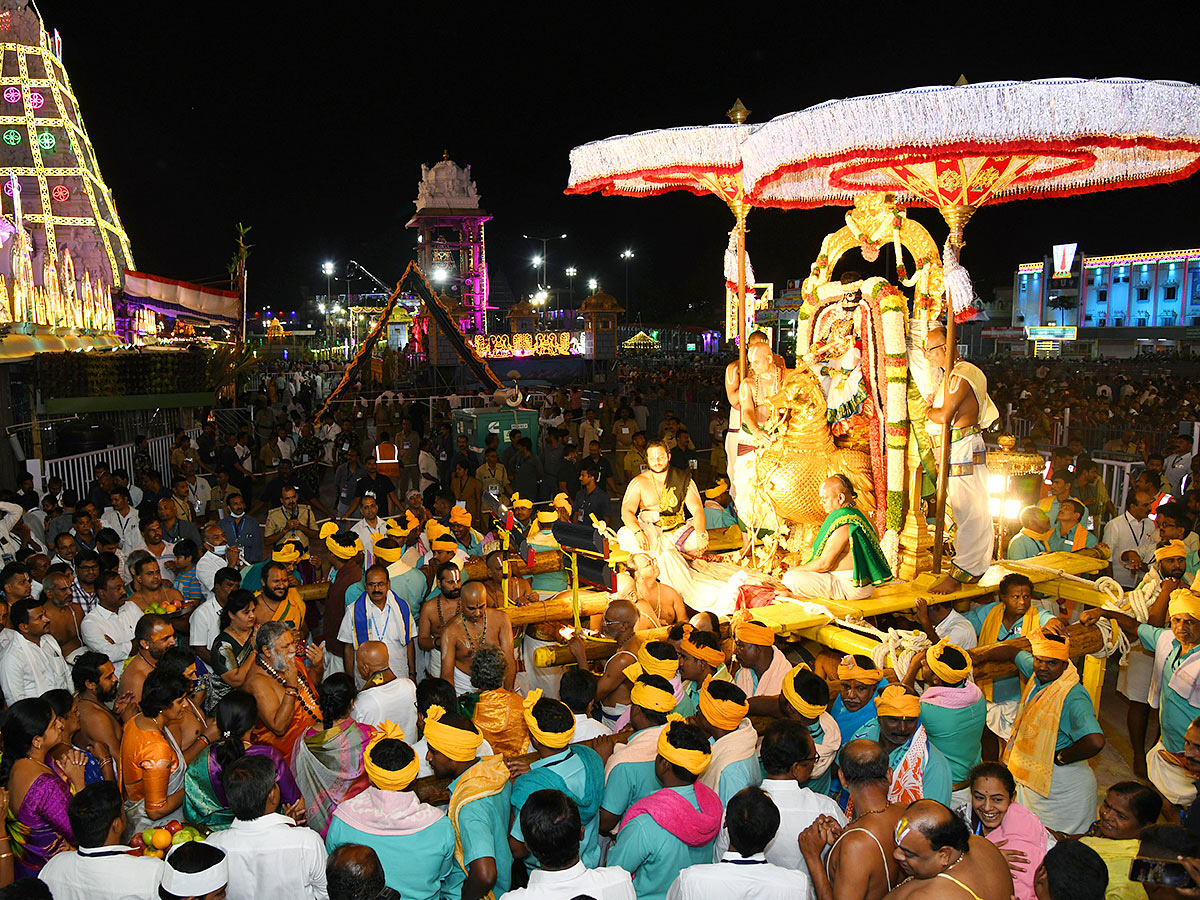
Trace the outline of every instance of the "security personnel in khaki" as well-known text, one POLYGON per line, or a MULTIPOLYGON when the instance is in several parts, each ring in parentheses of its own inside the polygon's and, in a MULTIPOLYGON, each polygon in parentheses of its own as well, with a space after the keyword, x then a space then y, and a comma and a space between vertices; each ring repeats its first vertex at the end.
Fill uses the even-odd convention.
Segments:
POLYGON ((288 485, 281 490, 281 506, 271 509, 268 515, 264 531, 264 544, 267 549, 271 549, 281 542, 288 540, 298 540, 307 552, 311 540, 315 540, 319 537, 315 518, 310 506, 299 503, 296 487, 288 485))

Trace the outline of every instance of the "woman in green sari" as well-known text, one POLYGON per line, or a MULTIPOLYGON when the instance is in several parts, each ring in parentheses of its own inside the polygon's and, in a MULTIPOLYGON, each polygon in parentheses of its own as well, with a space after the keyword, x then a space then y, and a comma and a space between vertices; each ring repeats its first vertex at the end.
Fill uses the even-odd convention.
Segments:
POLYGON ((349 715, 355 692, 352 678, 342 672, 326 678, 317 691, 323 720, 321 726, 311 725, 296 743, 292 755, 292 770, 305 802, 308 826, 325 836, 337 806, 344 800, 356 796, 370 785, 364 769, 364 753, 373 729, 353 720, 349 715))
POLYGON ((254 595, 247 590, 237 589, 230 593, 220 616, 220 633, 210 649, 211 665, 214 676, 211 680, 205 706, 210 715, 220 700, 234 689, 241 687, 253 663, 255 654, 253 637, 256 625, 254 595))
POLYGON ((201 752, 187 768, 185 782, 184 813, 187 821, 214 829, 227 828, 234 820, 221 785, 221 772, 243 755, 261 755, 270 758, 274 764, 283 806, 292 806, 302 797, 283 756, 273 747, 250 743, 249 736, 258 720, 258 709, 254 696, 237 689, 231 691, 217 705, 215 715, 221 738, 219 742, 201 752))

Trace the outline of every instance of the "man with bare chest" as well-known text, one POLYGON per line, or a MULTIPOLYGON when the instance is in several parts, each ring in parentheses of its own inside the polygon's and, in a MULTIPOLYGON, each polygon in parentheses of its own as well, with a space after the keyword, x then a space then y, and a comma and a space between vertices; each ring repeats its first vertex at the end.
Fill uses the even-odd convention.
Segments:
POLYGON ((504 689, 511 691, 515 680, 515 663, 513 655, 512 626, 506 613, 501 610, 488 610, 486 590, 481 582, 470 582, 462 588, 459 600, 459 613, 446 625, 441 638, 441 677, 453 684, 458 695, 474 691, 469 672, 472 660, 479 649, 489 645, 499 648, 505 659, 504 689))
POLYGON ((971 833, 965 822, 948 808, 933 800, 923 799, 911 803, 896 828, 896 844, 895 857, 907 879, 888 895, 889 900, 1008 900, 1013 892, 1011 870, 1000 849, 985 837, 971 833))
POLYGON ((64 659, 82 646, 80 627, 84 614, 82 606, 73 601, 70 577, 63 572, 54 572, 46 575, 43 585, 42 597, 50 632, 58 642, 64 659))
POLYGON ((458 614, 460 594, 462 587, 460 567, 454 562, 444 562, 437 566, 436 579, 437 592, 427 599, 421 607, 418 626, 418 647, 429 654, 428 670, 431 677, 440 677, 442 671, 441 638, 447 624, 458 614))
POLYGON ((100 759, 118 754, 123 731, 121 717, 132 704, 132 696, 127 694, 118 697, 117 686, 118 681, 113 663, 103 654, 91 650, 79 655, 72 668, 72 678, 79 700, 78 704, 80 727, 74 738, 79 746, 92 748, 92 753, 100 759), (108 708, 110 703, 114 703, 114 709, 108 708))
MULTIPOLYGON (((600 677, 596 690, 596 701, 600 704, 603 723, 611 728, 629 708, 632 684, 623 671, 637 660, 637 654, 643 643, 636 633, 640 615, 633 602, 625 599, 613 599, 605 610, 601 626, 601 633, 615 642, 615 649, 598 673, 600 677)), ((586 654, 586 645, 582 635, 574 634, 567 643, 580 669, 590 669, 586 654)))
POLYGON ((151 556, 140 556, 132 561, 130 565, 133 581, 131 586, 133 591, 129 599, 137 605, 143 612, 151 605, 169 602, 183 606, 183 594, 168 584, 164 583, 158 561, 151 556))
POLYGON ((660 441, 647 443, 646 454, 648 469, 630 480, 622 501, 621 516, 623 525, 617 534, 621 547, 632 552, 640 548, 657 554, 670 547, 682 552, 704 553, 709 539, 702 500, 689 470, 670 467, 670 454, 665 444, 660 441))
MULTIPOLYGON (((726 367, 724 384, 730 408, 727 432, 725 438, 725 448, 728 461, 727 472, 731 487, 730 494, 736 502, 739 488, 749 478, 755 445, 752 436, 742 429, 741 396, 742 379, 740 369, 740 360, 735 360, 726 367)), ((769 347, 769 341, 762 331, 754 331, 747 339, 747 352, 757 346, 769 347)), ((775 356, 775 362, 781 370, 785 364, 782 357, 775 356)))
POLYGON ((634 580, 634 588, 631 597, 639 613, 638 630, 663 627, 684 623, 688 620, 687 612, 681 595, 672 587, 659 581, 660 571, 656 560, 649 553, 635 553, 628 559, 627 568, 634 580))
MULTIPOLYGON (((164 615, 153 614, 145 614, 138 620, 134 634, 134 654, 127 663, 121 675, 118 694, 130 693, 135 702, 140 702, 144 681, 168 649, 177 645, 174 628, 164 615)), ((131 708, 131 713, 137 710, 131 708)))

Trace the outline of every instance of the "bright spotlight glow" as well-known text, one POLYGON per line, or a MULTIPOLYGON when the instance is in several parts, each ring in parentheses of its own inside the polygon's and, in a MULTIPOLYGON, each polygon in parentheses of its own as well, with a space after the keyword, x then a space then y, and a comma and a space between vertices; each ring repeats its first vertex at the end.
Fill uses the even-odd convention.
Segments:
POLYGON ((448 274, 447 269, 439 267, 434 269, 431 274, 434 281, 438 283, 443 283, 447 280, 448 274))
POLYGON ((589 279, 588 284, 589 290, 595 292, 598 288, 598 281, 595 277, 591 279, 589 279))
POLYGON ((567 276, 572 278, 577 275, 577 270, 575 266, 570 266, 566 268, 565 273, 567 276))
POLYGON ((534 256, 532 260, 532 264, 534 267, 538 267, 542 265, 543 260, 541 256, 534 256))
POLYGON ((322 264, 322 272, 328 276, 333 276, 335 269, 335 265, 332 261, 328 261, 322 264))

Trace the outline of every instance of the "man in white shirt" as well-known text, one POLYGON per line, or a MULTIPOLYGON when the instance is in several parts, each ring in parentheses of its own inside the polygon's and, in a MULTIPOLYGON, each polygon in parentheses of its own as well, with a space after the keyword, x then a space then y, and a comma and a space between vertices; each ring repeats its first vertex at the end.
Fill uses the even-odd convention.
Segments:
POLYGON ((415 737, 417 733, 416 694, 415 686, 409 678, 399 677, 390 669, 388 646, 380 641, 370 640, 361 644, 356 651, 356 675, 363 680, 364 686, 355 699, 351 711, 351 717, 359 723, 375 727, 384 721, 392 721, 408 735, 415 737))
POLYGON ((1170 485, 1171 493, 1176 496, 1181 496, 1183 478, 1190 472, 1193 455, 1192 450, 1192 438, 1186 435, 1177 435, 1173 440, 1173 452, 1167 455, 1164 460, 1164 473, 1170 485))
POLYGON ((612 733, 611 729, 590 715, 595 704, 598 677, 585 669, 571 668, 564 673, 559 683, 559 699, 571 709, 575 720, 575 729, 570 743, 576 743, 612 733))
MULTIPOLYGON (((766 861, 774 865, 800 871, 808 878, 808 870, 798 845, 798 835, 822 815, 830 817, 844 827, 848 821, 838 804, 829 797, 802 786, 811 779, 817 756, 815 746, 808 728, 796 720, 780 719, 772 723, 763 737, 760 753, 760 761, 767 776, 760 785, 778 809, 779 822, 774 838, 765 846, 766 861)), ((731 845, 728 829, 723 827, 714 845, 714 862, 720 862, 731 845)))
POLYGON ((31 598, 15 602, 10 609, 10 623, 17 635, 11 639, 0 660, 0 689, 8 706, 22 699, 37 697, 52 689, 72 690, 71 678, 57 641, 49 632, 50 624, 41 599, 31 598))
POLYGON ((580 816, 575 802, 559 790, 544 789, 532 793, 521 808, 520 824, 526 845, 540 866, 531 870, 527 887, 506 892, 499 900, 568 900, 580 896, 586 896, 599 900, 635 900, 636 895, 630 873, 616 866, 587 869, 578 857, 582 831, 580 816))
POLYGON ((945 637, 950 643, 965 649, 974 649, 977 645, 978 639, 974 628, 964 615, 954 610, 949 600, 930 604, 925 598, 916 598, 914 612, 917 623, 932 643, 936 643, 945 637))
POLYGON ((78 849, 57 853, 45 864, 38 876, 48 887, 56 900, 121 900, 157 897, 165 866, 162 860, 147 856, 132 856, 133 847, 121 844, 121 836, 126 824, 121 793, 115 782, 101 780, 86 787, 70 800, 67 813, 78 849))
POLYGON ((229 545, 222 529, 216 522, 204 526, 204 552, 195 567, 195 573, 206 600, 212 600, 216 572, 227 567, 238 569, 240 562, 238 547, 229 545))
POLYGON ((207 664, 211 662, 211 647, 220 632, 220 616, 230 594, 234 590, 240 588, 241 578, 237 569, 228 566, 218 570, 213 578, 212 595, 193 611, 189 621, 189 644, 197 655, 207 664))
MULTIPOLYGON (((212 834, 206 842, 226 852, 229 874, 227 900, 265 900, 269 898, 288 898, 292 900, 328 900, 325 869, 326 853, 322 839, 316 831, 296 824, 290 816, 278 813, 280 794, 273 761, 268 757, 246 755, 223 771, 222 783, 234 820, 229 828, 212 834)), ((303 799, 296 803, 298 813, 303 808, 303 799)))
POLYGON ((141 544, 141 535, 139 527, 139 514, 132 506, 131 493, 125 488, 115 485, 111 492, 111 507, 101 514, 101 524, 116 532, 120 540, 120 551, 127 556, 141 544))
POLYGON ((196 464, 191 459, 185 459, 181 467, 181 473, 186 480, 188 495, 188 501, 192 509, 197 522, 202 522, 206 516, 211 498, 211 486, 206 478, 196 475, 196 464))
POLYGON ((375 559, 373 551, 374 541, 387 536, 387 521, 378 516, 379 507, 377 498, 371 494, 366 494, 361 499, 359 507, 363 517, 351 527, 351 531, 360 537, 365 555, 366 566, 374 564, 375 559))
POLYGON ((710 898, 725 900, 806 900, 810 891, 810 880, 805 871, 786 868, 768 862, 764 851, 774 838, 780 823, 780 813, 770 796, 760 788, 751 786, 741 790, 731 798, 726 808, 725 827, 729 834, 731 847, 717 863, 694 865, 683 869, 667 892, 667 900, 706 900, 710 898))
POLYGON ((1114 579, 1126 590, 1136 587, 1143 573, 1148 570, 1159 540, 1158 528, 1148 517, 1155 497, 1140 489, 1133 491, 1128 499, 1126 512, 1108 522, 1104 529, 1103 542, 1110 547, 1114 579))
POLYGON ((83 617, 80 627, 80 634, 84 644, 91 650, 104 654, 113 662, 115 667, 131 656, 135 626, 143 613, 133 600, 125 600, 123 580, 114 572, 105 572, 97 581, 97 605, 83 617))
POLYGON ((345 644, 344 660, 345 672, 355 672, 356 687, 361 690, 364 682, 355 665, 354 653, 357 647, 367 641, 380 641, 387 645, 390 670, 398 676, 407 677, 415 670, 415 621, 407 603, 390 590, 389 572, 386 566, 377 563, 367 570, 365 576, 366 592, 347 606, 336 638, 345 644))

